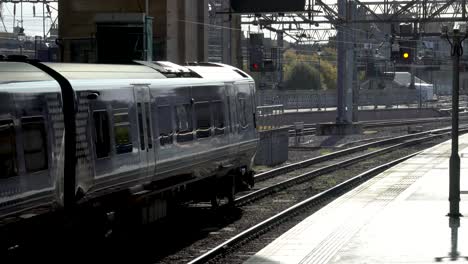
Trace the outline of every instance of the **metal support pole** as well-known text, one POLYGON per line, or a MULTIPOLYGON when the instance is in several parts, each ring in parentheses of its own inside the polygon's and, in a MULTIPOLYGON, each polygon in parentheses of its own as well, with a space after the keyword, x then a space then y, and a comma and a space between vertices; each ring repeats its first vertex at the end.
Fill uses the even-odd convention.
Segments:
POLYGON ((450 260, 454 261, 458 259, 460 255, 460 253, 458 251, 458 229, 460 226, 460 221, 459 217, 451 217, 449 221, 449 226, 451 230, 451 243, 450 260))
MULTIPOLYGON (((353 72, 353 85, 352 102, 353 106, 352 117, 352 122, 358 122, 358 116, 359 98, 359 91, 360 87, 359 82, 359 78, 358 71, 357 67, 354 67, 353 72)), ((355 48, 354 52, 354 56, 356 62, 357 60, 357 52, 355 48)))
POLYGON ((321 77, 321 61, 320 54, 318 54, 318 60, 319 76, 319 90, 322 90, 321 77))
MULTIPOLYGON (((347 29, 346 57, 346 82, 345 91, 346 95, 345 104, 345 116, 346 114, 345 121, 347 123, 353 123, 353 108, 354 78, 356 66, 355 48, 353 42, 354 44, 356 40, 356 36, 355 24, 349 24, 349 29, 347 29)), ((354 1, 348 1, 347 10, 347 19, 353 20, 356 16, 357 6, 354 1)))
POLYGON ((278 72, 278 84, 281 84, 283 81, 283 58, 284 42, 284 38, 283 31, 278 31, 277 34, 277 42, 278 50, 277 54, 278 58, 278 64, 277 68, 278 72))
MULTIPOLYGON (((337 29, 337 49, 338 47, 337 56, 338 67, 337 72, 337 113, 336 124, 343 124, 346 118, 345 107, 346 97, 346 54, 346 44, 345 25, 341 24, 337 29)), ((338 12, 340 17, 346 17, 347 1, 342 0, 338 0, 338 12)))
POLYGON ((45 19, 46 21, 45 12, 45 0, 43 0, 43 9, 42 7, 43 14, 42 18, 43 26, 43 40, 45 43, 46 37, 46 30, 45 19))
POLYGON ((146 16, 149 16, 149 0, 146 0, 145 3, 145 10, 146 16))
MULTIPOLYGON (((450 192, 449 196, 450 206, 450 216, 455 216, 460 215, 459 211, 460 193, 460 158, 458 152, 458 132, 459 124, 458 120, 459 102, 459 74, 458 70, 459 62, 459 56, 455 55, 453 59, 453 79, 452 102, 452 150, 450 160, 450 192)), ((455 42, 457 37, 455 37, 454 40, 455 42)))

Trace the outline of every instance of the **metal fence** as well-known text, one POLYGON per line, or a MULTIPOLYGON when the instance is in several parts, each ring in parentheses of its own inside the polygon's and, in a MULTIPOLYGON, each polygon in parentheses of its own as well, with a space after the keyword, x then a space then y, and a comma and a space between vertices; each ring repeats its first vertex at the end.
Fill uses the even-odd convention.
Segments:
MULTIPOLYGON (((325 108, 332 108, 337 106, 337 98, 336 91, 280 91, 264 90, 257 92, 257 105, 261 106, 268 105, 283 105, 283 109, 304 109, 321 110, 325 108)), ((363 107, 400 107, 435 107, 434 102, 423 93, 421 93, 417 90, 402 90, 370 90, 360 91, 358 103, 358 106, 363 107)))

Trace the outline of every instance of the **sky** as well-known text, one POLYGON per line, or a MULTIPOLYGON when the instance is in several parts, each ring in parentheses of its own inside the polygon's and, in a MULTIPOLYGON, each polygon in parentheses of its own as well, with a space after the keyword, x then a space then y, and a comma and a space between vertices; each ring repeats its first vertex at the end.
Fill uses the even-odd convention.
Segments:
MULTIPOLYGON (((23 18, 24 24, 25 34, 31 36, 42 36, 43 34, 42 4, 35 4, 36 13, 36 17, 34 17, 33 8, 34 4, 30 3, 23 3, 23 18)), ((21 4, 16 4, 16 19, 14 19, 14 3, 4 3, 3 6, 3 17, 7 32, 13 32, 13 25, 14 21, 21 20, 21 4)), ((48 18, 46 20, 46 34, 51 26, 53 20, 57 17, 57 12, 52 8, 57 8, 57 3, 52 3, 51 6, 52 16, 52 20, 48 18)), ((5 30, 3 24, 0 24, 0 31, 4 32, 5 30)), ((46 16, 47 14, 47 8, 46 10, 46 16)))

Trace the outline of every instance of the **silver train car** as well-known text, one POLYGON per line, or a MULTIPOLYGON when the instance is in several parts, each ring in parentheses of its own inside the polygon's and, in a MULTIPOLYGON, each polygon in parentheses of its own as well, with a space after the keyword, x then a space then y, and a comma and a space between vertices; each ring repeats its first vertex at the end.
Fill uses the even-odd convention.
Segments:
MULTIPOLYGON (((124 192, 132 195, 146 193, 164 193, 169 196, 184 193, 189 199, 198 194, 209 194, 211 201, 221 196, 232 197, 236 184, 241 181, 253 184, 252 164, 258 142, 255 121, 255 87, 253 79, 238 69, 223 64, 191 64, 181 66, 166 62, 140 62, 136 65, 103 65, 0 61, 0 220, 10 216, 33 211, 37 208, 68 208, 115 193, 124 192)), ((165 207, 160 198, 152 207, 165 207)), ((152 218, 163 217, 162 209, 152 208, 161 212, 152 218)))

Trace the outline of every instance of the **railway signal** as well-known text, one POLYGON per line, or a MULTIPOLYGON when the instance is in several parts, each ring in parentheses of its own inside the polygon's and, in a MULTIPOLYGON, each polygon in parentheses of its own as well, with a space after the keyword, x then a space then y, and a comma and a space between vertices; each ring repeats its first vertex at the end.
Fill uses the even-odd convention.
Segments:
POLYGON ((405 59, 409 59, 410 56, 408 52, 403 52, 403 53, 402 55, 403 59, 407 60, 405 59))
POLYGON ((413 45, 415 44, 410 42, 412 41, 400 41, 399 50, 400 59, 401 63, 411 64, 413 57, 413 45))

